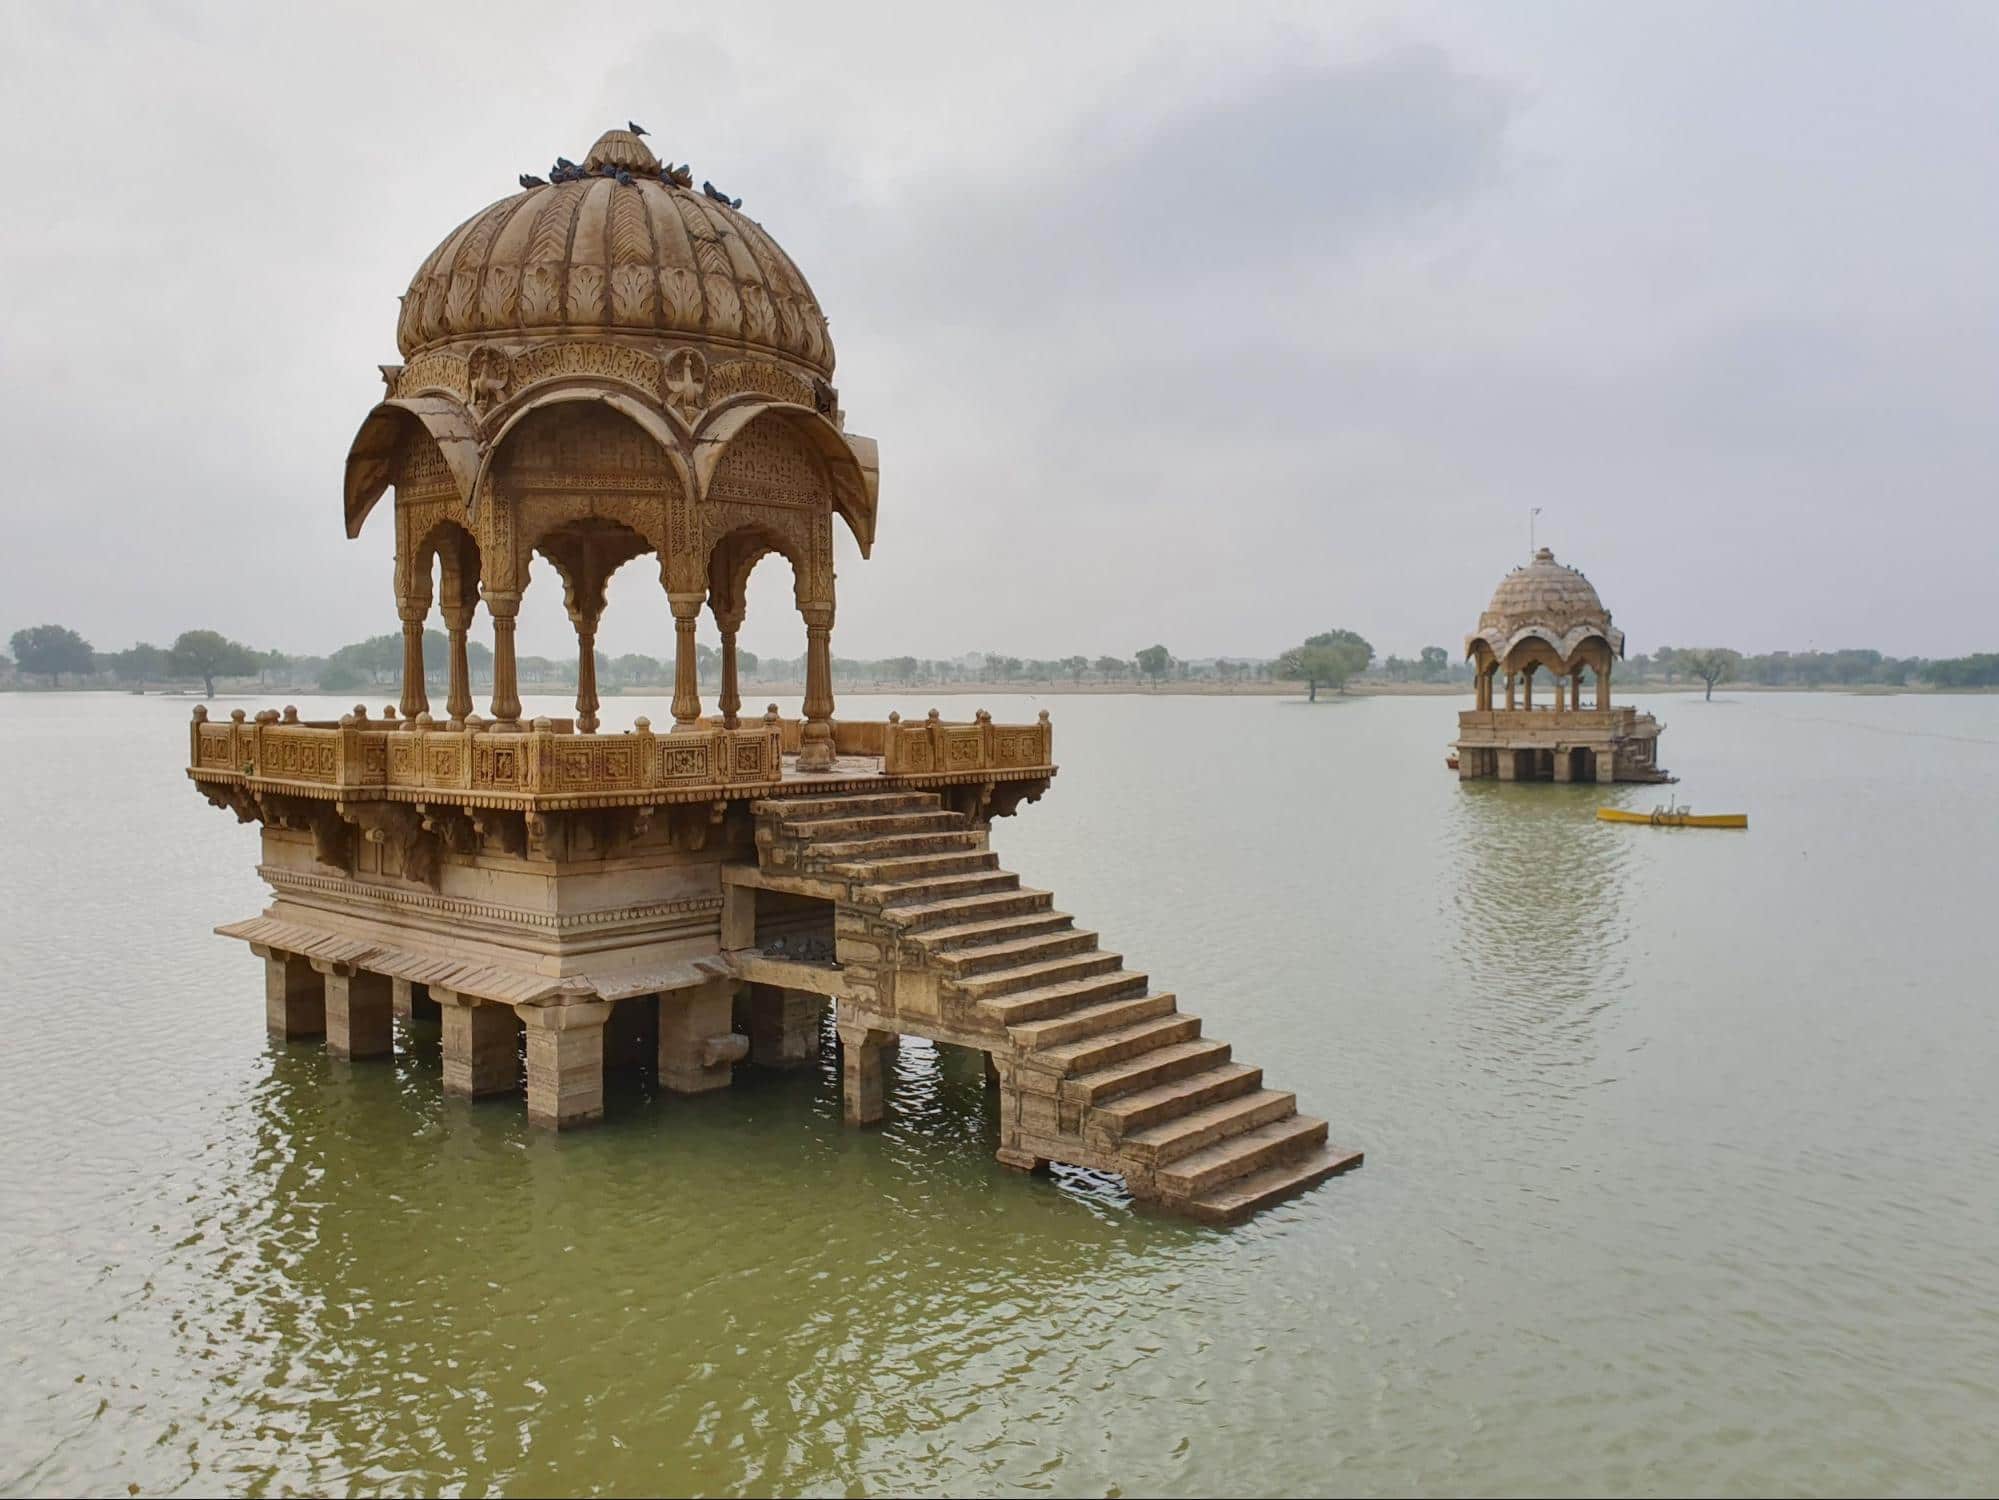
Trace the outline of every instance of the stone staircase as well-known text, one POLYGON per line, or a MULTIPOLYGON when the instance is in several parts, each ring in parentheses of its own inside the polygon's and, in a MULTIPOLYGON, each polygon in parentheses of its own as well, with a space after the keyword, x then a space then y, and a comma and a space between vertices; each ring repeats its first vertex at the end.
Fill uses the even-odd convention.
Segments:
POLYGON ((1361 1162, 1361 1153, 1328 1145, 1326 1122, 1298 1113, 1293 1093, 1266 1088, 1261 1068, 1235 1060, 1228 1043, 1204 1036, 1201 1022, 1059 910, 1049 892, 1028 887, 999 867, 984 830, 930 792, 858 792, 762 800, 755 805, 761 880, 775 888, 836 894, 836 945, 848 996, 839 1007, 843 1023, 983 1048, 993 1060, 1002 1095, 1001 1160, 1023 1168, 1058 1161, 1122 1175, 1134 1196, 1208 1222, 1234 1222, 1361 1162))

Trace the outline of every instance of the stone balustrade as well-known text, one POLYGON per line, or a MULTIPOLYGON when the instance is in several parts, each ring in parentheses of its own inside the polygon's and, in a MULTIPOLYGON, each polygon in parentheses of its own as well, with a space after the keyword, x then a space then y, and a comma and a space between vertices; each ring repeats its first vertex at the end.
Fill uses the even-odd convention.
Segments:
MULTIPOLYGON (((227 782, 322 798, 427 796, 468 806, 558 808, 737 797, 810 778, 786 763, 802 742, 803 723, 771 712, 731 730, 704 718, 691 730, 656 735, 645 717, 628 732, 580 734, 571 720, 540 718, 514 730, 475 721, 456 727, 421 714, 413 719, 370 718, 358 710, 337 722, 300 720, 292 709, 213 720, 198 706, 191 725, 189 775, 198 782, 227 782)), ((874 760, 876 775, 932 781, 958 781, 1052 771, 1052 731, 1045 711, 1033 725, 999 725, 982 709, 972 723, 945 723, 934 710, 926 721, 836 722, 832 729, 842 779, 869 773, 853 760, 874 760)))

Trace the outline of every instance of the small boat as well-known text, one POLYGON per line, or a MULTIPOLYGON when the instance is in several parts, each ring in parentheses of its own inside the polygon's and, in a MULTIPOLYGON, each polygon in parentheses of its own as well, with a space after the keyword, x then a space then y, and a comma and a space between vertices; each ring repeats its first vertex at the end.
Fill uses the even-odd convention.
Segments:
POLYGON ((1459 755, 1454 747, 1447 752, 1445 763, 1447 768, 1454 771, 1459 769, 1459 755))
POLYGON ((1645 813, 1610 807, 1598 807, 1597 818, 1601 821, 1667 827, 1692 827, 1746 829, 1749 823, 1745 813, 1697 814, 1688 806, 1670 804, 1645 813))

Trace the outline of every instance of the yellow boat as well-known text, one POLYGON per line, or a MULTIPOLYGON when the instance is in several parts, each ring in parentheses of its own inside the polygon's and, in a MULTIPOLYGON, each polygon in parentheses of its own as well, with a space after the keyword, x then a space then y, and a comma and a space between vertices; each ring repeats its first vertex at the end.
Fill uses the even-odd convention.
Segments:
POLYGON ((1601 806, 1596 813, 1600 821, 1668 827, 1692 827, 1746 829, 1748 825, 1747 815, 1742 813, 1714 814, 1697 814, 1687 807, 1670 806, 1654 809, 1648 813, 1601 806))

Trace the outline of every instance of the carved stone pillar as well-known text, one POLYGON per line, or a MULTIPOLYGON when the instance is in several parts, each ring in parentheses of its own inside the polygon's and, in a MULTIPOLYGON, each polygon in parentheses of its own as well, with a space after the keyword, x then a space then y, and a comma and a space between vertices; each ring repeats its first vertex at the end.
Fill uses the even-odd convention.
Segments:
POLYGON ((1506 679, 1506 707, 1508 711, 1516 709, 1516 693, 1517 679, 1515 674, 1508 672, 1506 679))
POLYGON ((1564 713, 1564 689, 1567 679, 1558 673, 1552 674, 1553 710, 1556 714, 1564 713))
POLYGON ((467 637, 472 611, 470 605, 460 608, 447 608, 444 612, 449 642, 449 683, 446 709, 452 729, 460 729, 473 708, 470 684, 467 637))
POLYGON ((808 641, 802 738, 797 764, 799 770, 810 772, 831 771, 835 760, 832 717, 834 702, 831 685, 830 634, 833 621, 833 608, 829 605, 811 605, 802 607, 806 619, 808 641))
POLYGON ((267 1029, 272 1037, 284 1040, 323 1036, 326 1029, 323 979, 305 958, 265 949, 257 949, 266 964, 266 1009, 267 1029))
POLYGON ((443 1089, 448 1096, 471 1098, 511 1092, 519 1082, 519 1044, 521 1025, 510 1006, 477 1003, 469 997, 440 991, 440 997, 450 994, 450 1002, 441 1004, 443 1089))
POLYGON ((431 996, 428 985, 396 977, 392 982, 392 1006, 395 1019, 401 1022, 436 1021, 440 1019, 438 1002, 431 996))
POLYGON ((596 732, 599 722, 596 710, 599 706, 595 670, 595 647, 596 619, 591 618, 586 623, 578 623, 578 688, 576 700, 576 725, 578 732, 588 734, 596 732))
POLYGON ((866 1125, 879 1123, 884 1115, 884 1065, 891 1033, 862 1026, 842 1024, 837 1029, 842 1046, 843 1116, 847 1124, 866 1125))
POLYGON ((1611 672, 1607 665, 1598 671, 1596 681, 1596 706, 1601 712, 1611 708, 1611 672))
POLYGON ((734 982, 717 980, 660 996, 658 1069, 661 1085, 676 1093, 697 1093, 727 1087, 733 1079, 733 1065, 747 1054, 748 1040, 733 1031, 734 982))
POLYGON ((526 1028, 527 1092, 529 1122, 546 1128, 565 1129, 597 1122, 603 1116, 603 1038, 612 1005, 601 1000, 538 1006, 523 1005, 516 1009, 526 1028))
POLYGON ((696 623, 705 599, 705 595, 670 593, 668 597, 675 624, 675 689, 672 706, 675 721, 673 733, 698 730, 701 710, 697 668, 696 623))
POLYGON ((721 675, 718 707, 724 728, 734 730, 740 727, 739 713, 741 705, 738 677, 737 636, 743 617, 740 612, 729 616, 716 611, 715 618, 721 639, 721 675))
POLYGON ((813 1065, 819 1057, 821 1020, 826 1003, 824 997, 810 992, 758 984, 751 986, 749 1005, 751 1062, 760 1067, 793 1068, 813 1065))
POLYGON ((517 730, 521 708, 517 683, 515 652, 515 628, 520 599, 519 594, 487 591, 484 596, 494 628, 493 684, 490 711, 497 727, 517 730))
POLYGON ((399 705, 401 716, 408 721, 429 710, 425 679, 425 666, 423 654, 423 637, 427 610, 414 615, 407 609, 402 614, 403 656, 401 695, 399 705))
POLYGON ((387 976, 358 969, 346 962, 316 960, 312 966, 324 976, 327 1049, 336 1058, 357 1059, 387 1056, 393 1052, 393 1017, 390 981, 387 976))

